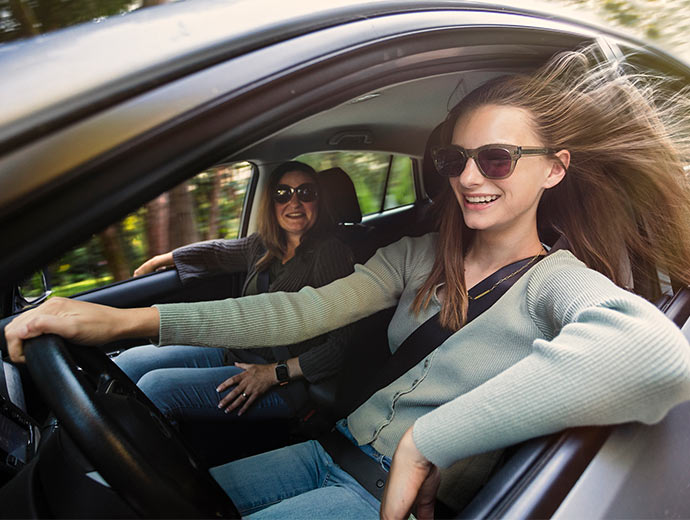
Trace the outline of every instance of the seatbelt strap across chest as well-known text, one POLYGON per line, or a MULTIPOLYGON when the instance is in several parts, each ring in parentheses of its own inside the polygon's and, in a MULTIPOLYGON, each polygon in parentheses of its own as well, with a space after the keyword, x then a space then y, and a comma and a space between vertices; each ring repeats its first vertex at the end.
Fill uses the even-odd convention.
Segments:
MULTIPOLYGON (((411 334, 405 340, 378 373, 378 377, 368 385, 363 385, 358 404, 362 403, 377 391, 393 382, 421 361, 456 332, 440 326, 440 312, 430 317, 411 334)), ((507 279, 482 296, 475 299, 470 299, 465 326, 489 308, 523 275, 526 270, 507 279)), ((527 258, 511 264, 500 269, 472 288, 469 295, 474 297, 492 287, 501 279, 530 263, 534 263, 534 258, 527 258)))

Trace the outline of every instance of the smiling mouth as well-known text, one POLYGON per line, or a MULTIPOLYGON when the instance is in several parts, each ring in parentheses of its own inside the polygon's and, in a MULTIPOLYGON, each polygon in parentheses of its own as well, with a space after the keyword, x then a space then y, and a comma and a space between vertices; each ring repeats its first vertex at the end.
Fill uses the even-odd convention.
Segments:
POLYGON ((487 204, 496 200, 499 198, 499 195, 475 196, 464 195, 465 201, 471 204, 487 204))
POLYGON ((293 212, 285 214, 286 219, 287 218, 296 219, 303 218, 305 217, 305 213, 301 212, 293 212))

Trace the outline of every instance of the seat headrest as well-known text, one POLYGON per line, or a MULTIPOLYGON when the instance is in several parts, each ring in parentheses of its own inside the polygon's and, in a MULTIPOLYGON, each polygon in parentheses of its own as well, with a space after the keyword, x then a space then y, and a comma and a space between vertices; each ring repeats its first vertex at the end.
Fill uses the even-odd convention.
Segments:
POLYGON ((317 173, 321 189, 325 197, 325 202, 337 224, 356 224, 360 223, 362 219, 362 215, 360 207, 353 182, 345 171, 338 167, 334 167, 317 173))
POLYGON ((441 193, 447 184, 447 180, 439 175, 437 172, 431 156, 431 150, 441 144, 441 140, 442 124, 434 128, 428 137, 423 160, 422 173, 423 181, 425 190, 430 199, 433 200, 441 193))

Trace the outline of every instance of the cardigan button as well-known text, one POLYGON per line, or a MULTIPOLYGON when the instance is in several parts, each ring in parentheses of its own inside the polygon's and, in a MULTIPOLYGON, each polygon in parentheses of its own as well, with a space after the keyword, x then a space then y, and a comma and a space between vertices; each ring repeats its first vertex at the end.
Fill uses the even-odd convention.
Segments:
POLYGON ((378 479, 376 482, 376 483, 377 488, 381 488, 384 487, 385 484, 383 480, 382 479, 378 479))

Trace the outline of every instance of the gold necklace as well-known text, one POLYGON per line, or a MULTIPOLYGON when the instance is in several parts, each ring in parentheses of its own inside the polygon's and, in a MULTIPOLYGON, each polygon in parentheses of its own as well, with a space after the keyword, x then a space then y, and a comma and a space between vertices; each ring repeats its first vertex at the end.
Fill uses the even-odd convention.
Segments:
POLYGON ((491 288, 474 297, 468 294, 468 300, 475 301, 488 294, 491 292, 503 282, 515 276, 521 272, 526 269, 535 262, 538 257, 542 255, 543 247, 542 250, 536 255, 527 263, 515 271, 497 281, 491 288))

